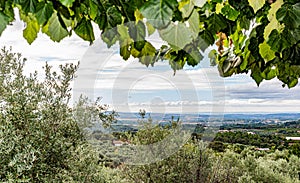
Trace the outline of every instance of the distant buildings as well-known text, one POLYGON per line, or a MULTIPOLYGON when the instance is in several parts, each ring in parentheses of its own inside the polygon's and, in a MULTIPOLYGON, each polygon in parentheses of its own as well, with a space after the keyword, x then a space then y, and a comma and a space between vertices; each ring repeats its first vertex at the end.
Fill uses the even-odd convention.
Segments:
POLYGON ((286 140, 299 141, 300 141, 300 137, 286 137, 286 140))
POLYGON ((219 133, 230 132, 230 130, 218 130, 219 133))
POLYGON ((271 149, 267 148, 255 148, 255 150, 262 151, 269 151, 271 149))
POLYGON ((125 141, 116 140, 112 140, 112 144, 115 146, 129 145, 128 144, 130 143, 127 141, 123 142, 125 141))

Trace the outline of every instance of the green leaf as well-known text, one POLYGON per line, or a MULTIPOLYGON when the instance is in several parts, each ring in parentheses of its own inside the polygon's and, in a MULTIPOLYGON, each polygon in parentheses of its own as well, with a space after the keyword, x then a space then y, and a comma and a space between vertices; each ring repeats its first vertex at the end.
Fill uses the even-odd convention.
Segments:
MULTIPOLYGON (((131 38, 129 34, 128 28, 129 30, 129 28, 123 24, 122 25, 118 25, 117 28, 117 30, 120 36, 119 37, 120 41, 122 42, 128 39, 132 39, 131 38)), ((130 44, 134 41, 132 41, 128 44, 130 44)))
POLYGON ((295 87, 298 83, 298 78, 292 78, 288 84, 288 87, 291 88, 295 87))
POLYGON ((178 8, 181 13, 182 13, 182 17, 185 18, 189 17, 193 11, 194 7, 194 4, 189 0, 183 0, 178 3, 179 4, 178 8))
POLYGON ((38 23, 38 22, 34 16, 30 14, 31 15, 22 18, 26 23, 26 27, 23 31, 23 36, 27 41, 30 45, 37 37, 37 35, 40 29, 40 27, 38 23))
POLYGON ((32 13, 36 13, 36 9, 38 2, 38 0, 16 0, 15 3, 20 5, 21 6, 21 10, 27 15, 29 12, 32 13))
POLYGON ((198 7, 203 7, 204 5, 207 1, 208 0, 191 0, 194 5, 198 7))
POLYGON ((251 69, 251 75, 250 75, 255 81, 257 85, 258 87, 259 85, 263 80, 262 75, 261 77, 261 72, 259 67, 255 66, 255 67, 251 69))
POLYGON ((1 35, 4 30, 5 30, 7 25, 8 25, 9 21, 9 17, 4 14, 1 12, 0 13, 0 37, 1 35))
POLYGON ((265 27, 264 34, 264 39, 267 40, 271 32, 275 29, 279 31, 283 28, 284 28, 284 25, 281 25, 276 18, 276 13, 278 10, 282 5, 284 3, 283 0, 277 0, 276 2, 271 4, 271 7, 268 13, 268 20, 270 21, 268 25, 265 27))
POLYGON ((272 19, 272 21, 270 21, 270 23, 265 27, 264 34, 264 39, 267 40, 268 40, 269 37, 271 32, 273 31, 271 30, 277 30, 279 31, 283 28, 285 27, 279 23, 276 19, 272 19))
POLYGON ((222 0, 210 0, 211 2, 216 3, 222 3, 224 1, 222 0))
POLYGON ((273 51, 280 52, 286 48, 290 46, 291 42, 295 40, 293 38, 289 31, 284 34, 280 34, 275 28, 271 33, 267 42, 270 46, 273 51), (291 41, 288 41, 289 40, 291 41))
MULTIPOLYGON (((4 14, 8 17, 9 17, 9 22, 11 22, 16 19, 15 18, 14 6, 12 6, 12 4, 8 1, 2 0, 5 2, 5 6, 3 7, 2 12, 4 14)), ((1 10, 1 6, 0 8, 1 10)))
POLYGON ((220 76, 224 77, 228 77, 232 75, 234 73, 234 69, 232 67, 232 63, 230 58, 228 58, 228 55, 226 55, 219 58, 218 59, 218 69, 220 76))
POLYGON ((281 8, 284 3, 283 0, 276 0, 275 2, 271 4, 271 8, 269 9, 268 14, 267 16, 269 21, 273 21, 271 20, 276 19, 276 12, 281 8))
POLYGON ((272 50, 276 51, 281 52, 282 49, 281 38, 280 34, 276 29, 272 31, 267 42, 270 46, 272 50))
POLYGON ((102 41, 103 40, 107 45, 109 49, 112 45, 114 45, 118 39, 118 32, 116 28, 112 28, 114 29, 110 29, 105 31, 101 34, 102 41))
POLYGON ((148 35, 148 36, 152 35, 155 31, 155 28, 148 22, 146 22, 147 29, 148 35))
POLYGON ((167 26, 171 21, 173 14, 173 12, 178 3, 177 2, 176 0, 151 0, 147 2, 141 7, 140 11, 147 20, 148 21, 156 28, 159 29, 161 29, 167 26))
POLYGON ((39 24, 42 25, 48 21, 52 15, 53 11, 54 12, 53 8, 53 4, 50 2, 45 4, 43 3, 39 3, 37 6, 36 19, 37 19, 39 24))
POLYGON ((143 16, 139 10, 137 8, 134 12, 135 20, 138 21, 142 21, 144 17, 143 16))
POLYGON ((91 21, 85 19, 87 18, 82 18, 80 22, 77 25, 74 30, 77 35, 83 39, 92 43, 95 39, 93 29, 91 22, 91 21))
POLYGON ((269 80, 274 79, 272 78, 276 77, 277 73, 276 69, 273 69, 269 67, 265 69, 261 74, 261 75, 264 79, 269 80))
POLYGON ((234 21, 235 21, 240 13, 240 12, 236 10, 229 5, 225 5, 221 10, 222 14, 228 19, 234 21))
POLYGON ((193 12, 189 19, 188 20, 189 28, 192 32, 193 33, 192 36, 194 39, 197 38, 200 31, 200 27, 199 14, 197 11, 193 11, 193 12))
POLYGON ((215 13, 217 14, 221 13, 221 11, 224 6, 224 4, 222 3, 218 3, 217 2, 216 7, 215 13))
POLYGON ((254 61, 253 55, 252 57, 250 50, 249 52, 248 48, 247 51, 245 48, 245 55, 241 64, 240 63, 240 68, 242 71, 246 69, 249 62, 250 64, 253 60, 254 61))
POLYGON ((165 29, 163 29, 159 31, 161 38, 169 43, 170 45, 175 46, 173 49, 177 50, 185 48, 183 47, 191 42, 192 42, 192 33, 188 27, 183 23, 182 24, 181 22, 176 25, 177 24, 172 23, 165 29))
POLYGON ((117 30, 119 34, 119 37, 120 53, 124 60, 127 60, 130 56, 131 52, 130 51, 130 46, 132 42, 133 44, 133 41, 130 36, 128 32, 128 27, 123 24, 124 25, 119 25, 117 26, 117 30))
POLYGON ((282 37, 286 40, 287 44, 290 44, 287 47, 293 46, 292 45, 297 43, 300 39, 300 27, 297 28, 293 30, 290 30, 286 28, 284 29, 282 33, 282 37))
POLYGON ((93 0, 89 0, 89 6, 90 10, 89 8, 89 14, 92 20, 93 20, 97 17, 99 9, 98 11, 98 9, 97 5, 93 0))
POLYGON ((202 48, 206 48, 210 45, 212 45, 215 41, 214 36, 208 31, 206 30, 202 32, 200 36, 200 40, 199 45, 200 43, 199 47, 202 48))
POLYGON ((131 22, 127 25, 128 27, 129 34, 132 39, 136 42, 143 41, 145 40, 146 32, 146 28, 143 22, 141 21, 137 21, 139 22, 134 23, 136 22, 131 22))
POLYGON ((277 11, 276 16, 277 20, 280 22, 285 24, 285 26, 291 29, 294 29, 300 26, 300 3, 298 3, 293 5, 287 4, 283 6, 277 11))
POLYGON ((139 60, 140 62, 148 67, 151 64, 153 66, 155 61, 156 61, 155 57, 156 51, 155 47, 150 43, 148 42, 146 42, 144 47, 140 53, 139 58, 139 60))
POLYGON ((250 21, 245 15, 243 16, 238 20, 240 23, 240 27, 243 29, 249 30, 250 26, 250 21))
POLYGON ((58 17, 57 13, 53 13, 51 17, 48 21, 46 25, 43 27, 42 31, 47 34, 50 38, 50 39, 54 41, 59 42, 64 38, 69 35, 69 32, 63 27, 66 27, 61 25, 61 21, 59 21, 59 17, 58 17))
POLYGON ((120 46, 120 54, 124 60, 128 60, 128 58, 129 58, 131 54, 130 49, 130 45, 123 45, 125 46, 120 46))
POLYGON ((67 7, 72 7, 72 6, 75 1, 76 0, 59 0, 62 4, 63 5, 67 7))
POLYGON ((187 53, 184 51, 183 50, 177 51, 171 50, 173 51, 168 52, 168 55, 167 53, 166 58, 169 60, 169 64, 174 71, 174 76, 176 72, 176 70, 180 70, 183 69, 183 68, 186 63, 186 59, 187 61, 186 57, 187 53))
POLYGON ((300 65, 300 59, 299 61, 300 55, 300 43, 299 43, 295 45, 293 45, 293 46, 289 48, 284 50, 282 53, 282 58, 284 62, 284 63, 289 62, 294 65, 300 65))
POLYGON ((109 24, 109 26, 113 28, 122 23, 123 19, 123 17, 121 13, 119 11, 117 7, 113 6, 114 7, 109 7, 107 10, 106 15, 107 13, 107 21, 109 24))
POLYGON ((130 37, 132 38, 134 42, 134 46, 137 50, 141 51, 143 48, 145 44, 146 30, 145 24, 141 21, 137 21, 139 22, 130 22, 127 24, 130 37))
POLYGON ((195 66, 198 65, 203 58, 202 54, 200 52, 197 47, 193 44, 191 44, 187 46, 183 49, 185 50, 187 54, 186 53, 187 64, 191 66, 195 66))
POLYGON ((259 52, 262 57, 267 62, 274 59, 276 56, 275 57, 275 53, 272 49, 271 51, 271 47, 265 42, 263 44, 262 42, 259 46, 259 52))
POLYGON ((264 6, 265 2, 265 0, 248 0, 249 4, 253 9, 255 13, 264 6))
MULTIPOLYGON (((241 64, 240 67, 240 68, 242 71, 246 69, 248 64, 248 60, 246 59, 244 59, 241 64)), ((250 56, 250 51, 249 54, 250 56)))
POLYGON ((217 51, 214 49, 210 51, 208 55, 208 57, 210 60, 210 65, 212 66, 216 66, 217 62, 216 63, 217 59, 217 51))
POLYGON ((214 34, 220 31, 226 27, 227 26, 226 23, 226 18, 225 20, 221 14, 217 14, 215 13, 211 15, 207 20, 208 26, 207 30, 211 32, 213 34, 214 34))

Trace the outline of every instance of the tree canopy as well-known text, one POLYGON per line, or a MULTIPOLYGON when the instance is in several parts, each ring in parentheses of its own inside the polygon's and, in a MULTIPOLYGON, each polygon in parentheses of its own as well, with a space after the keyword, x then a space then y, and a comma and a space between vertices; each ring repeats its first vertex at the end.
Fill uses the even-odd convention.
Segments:
POLYGON ((75 32, 81 38, 92 43, 95 39, 92 22, 99 26, 103 40, 109 47, 117 43, 120 45, 120 55, 126 60, 131 56, 137 59, 146 66, 153 65, 159 60, 168 60, 171 67, 174 71, 182 69, 185 64, 196 66, 203 58, 203 52, 210 46, 215 45, 209 54, 211 65, 218 65, 218 69, 221 76, 226 77, 241 73, 251 72, 251 76, 258 85, 264 80, 269 80, 276 77, 283 82, 283 86, 293 87, 297 84, 300 73, 300 4, 298 0, 184 0, 178 1, 174 0, 0 0, 0 34, 15 20, 15 7, 19 9, 20 17, 26 24, 22 34, 30 45, 37 37, 37 33, 41 31, 49 36, 54 41, 58 42, 75 32), (156 48, 146 38, 156 31, 159 33, 160 38, 167 43, 160 48, 156 48))

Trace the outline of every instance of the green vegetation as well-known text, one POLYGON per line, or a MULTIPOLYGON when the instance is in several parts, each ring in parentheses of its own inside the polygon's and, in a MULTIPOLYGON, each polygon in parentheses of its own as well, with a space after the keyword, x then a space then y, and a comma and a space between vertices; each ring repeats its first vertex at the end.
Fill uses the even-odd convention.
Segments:
POLYGON ((159 60, 168 60, 171 67, 174 71, 182 69, 185 64, 192 66, 198 65, 203 58, 203 53, 210 45, 215 45, 218 49, 213 49, 209 54, 211 65, 218 65, 220 76, 227 77, 236 74, 251 72, 251 76, 258 85, 264 80, 269 80, 276 77, 290 88, 297 84, 300 73, 300 65, 299 61, 300 51, 300 4, 298 0, 231 0, 225 1, 219 0, 96 0, 0 0, 0 35, 9 24, 15 20, 14 8, 18 8, 22 20, 26 23, 26 27, 23 31, 23 35, 30 45, 37 37, 39 31, 43 32, 53 40, 58 42, 75 32, 81 38, 92 43, 95 39, 92 23, 96 24, 102 32, 100 37, 110 47, 118 42, 120 49, 120 54, 125 61, 131 56, 138 59, 143 64, 152 66, 159 60), (167 44, 156 49, 146 38, 152 35, 156 30, 159 35, 167 44))
MULTIPOLYGON (((265 136, 246 134, 240 131, 217 134, 216 141, 210 144, 196 138, 189 140, 180 148, 159 161, 153 163, 141 165, 132 165, 124 163, 127 157, 119 157, 119 163, 111 159, 116 158, 116 154, 105 154, 109 149, 98 149, 100 143, 111 143, 110 136, 99 131, 89 131, 97 121, 108 128, 115 120, 116 112, 107 113, 107 106, 89 102, 86 98, 82 97, 74 108, 68 105, 71 95, 70 83, 74 78, 75 72, 78 66, 70 64, 60 67, 60 72, 53 72, 50 66, 46 64, 44 78, 40 79, 37 72, 27 75, 23 75, 23 68, 25 63, 20 54, 13 54, 10 50, 2 49, 0 55, 0 158, 0 182, 7 182, 153 182, 212 182, 216 183, 235 182, 239 183, 258 182, 266 183, 271 182, 299 182, 300 162, 300 145, 296 142, 287 149, 278 150, 283 141, 279 136, 265 136), (271 151, 257 151, 252 145, 259 145, 263 144, 275 146, 271 151)), ((114 139, 128 140, 129 144, 121 146, 129 149, 135 145, 148 145, 160 141, 176 131, 181 125, 179 121, 172 121, 169 126, 155 125, 151 119, 142 118, 141 123, 144 127, 135 133, 124 132, 114 134, 119 137, 114 139)), ((206 129, 199 124, 194 133, 203 133, 206 129)), ((288 127, 298 125, 297 123, 289 123, 288 127)), ((142 155, 140 159, 147 158, 142 155)), ((120 150, 117 146, 114 150, 120 150)))
MULTIPOLYGON (((198 140, 190 140, 177 152, 167 158, 155 163, 143 165, 124 165, 119 168, 124 178, 130 182, 216 182, 235 182, 239 183, 258 182, 299 182, 298 172, 300 171, 300 159, 287 150, 274 150, 273 152, 257 151, 254 147, 244 145, 244 146, 236 144, 223 146, 223 152, 217 152, 208 147, 213 147, 209 143, 198 140)), ((169 134, 171 129, 162 128, 156 125, 150 126, 146 124, 144 131, 139 132, 132 138, 134 139, 133 143, 137 142, 141 143, 150 144, 154 141, 163 139, 161 134, 169 134), (145 139, 145 132, 147 132, 147 136, 145 139)))
POLYGON ((20 54, 15 54, 4 48, 1 50, 0 57, 0 136, 0 182, 104 182, 104 178, 105 170, 102 171, 103 167, 98 163, 98 155, 93 150, 91 146, 87 143, 72 114, 72 109, 68 105, 70 98, 70 82, 73 80, 77 65, 70 64, 60 67, 60 73, 52 72, 49 65, 45 64, 45 77, 42 82, 38 78, 38 72, 32 73, 28 76, 23 75, 23 69, 26 59, 22 59, 20 54))

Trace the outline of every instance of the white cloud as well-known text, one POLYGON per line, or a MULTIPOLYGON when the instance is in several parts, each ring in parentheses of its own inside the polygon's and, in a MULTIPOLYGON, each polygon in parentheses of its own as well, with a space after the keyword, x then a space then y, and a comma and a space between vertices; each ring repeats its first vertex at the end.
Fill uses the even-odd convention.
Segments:
MULTIPOLYGON (((56 70, 60 64, 81 61, 78 79, 74 86, 79 91, 88 91, 95 95, 102 94, 106 102, 113 104, 121 111, 137 111, 143 107, 150 108, 154 112, 213 112, 296 112, 300 111, 300 87, 298 86, 292 89, 282 88, 281 83, 276 79, 269 81, 263 81, 260 87, 257 87, 254 81, 246 74, 231 77, 226 79, 220 77, 216 67, 207 67, 208 63, 203 63, 204 67, 190 68, 176 72, 174 77, 173 72, 167 62, 158 62, 154 68, 151 67, 147 68, 136 60, 130 58, 126 63, 121 59, 118 53, 119 51, 118 46, 108 50, 105 44, 101 44, 100 40, 96 41, 90 48, 88 42, 84 42, 74 34, 73 36, 66 38, 59 43, 55 43, 49 39, 46 35, 39 33, 37 40, 30 46, 23 37, 22 32, 24 25, 21 21, 17 19, 13 26, 9 26, 3 33, 0 38, 0 46, 12 46, 14 52, 20 52, 29 59, 25 69, 26 73, 32 72, 36 70, 40 71, 47 60, 56 70)), ((158 40, 158 36, 155 34, 148 39, 155 43, 154 46, 159 46, 164 43, 158 40)), ((99 31, 96 31, 96 37, 99 37, 99 31)))

